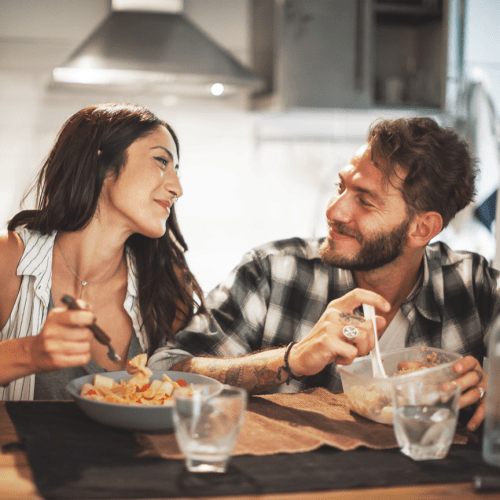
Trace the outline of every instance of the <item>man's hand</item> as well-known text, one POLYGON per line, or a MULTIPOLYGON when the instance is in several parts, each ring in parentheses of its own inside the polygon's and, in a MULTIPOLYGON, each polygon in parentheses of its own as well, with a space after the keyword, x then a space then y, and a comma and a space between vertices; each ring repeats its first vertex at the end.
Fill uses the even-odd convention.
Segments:
MULTIPOLYGON (((356 357, 365 355, 374 348, 374 335, 372 322, 354 314, 354 310, 364 304, 372 305, 377 309, 389 312, 390 304, 381 296, 373 292, 361 289, 355 289, 344 296, 331 302, 308 336, 296 344, 290 352, 289 365, 293 373, 297 376, 309 376, 318 373, 328 364, 333 363, 344 365, 351 364, 356 357), (358 329, 358 335, 350 340, 343 333, 343 329, 346 325, 350 325, 358 329)), ((381 329, 386 325, 383 317, 376 317, 377 328, 381 329)))
MULTIPOLYGON (((296 376, 313 375, 320 372, 326 365, 335 362, 339 364, 350 364, 357 356, 367 354, 374 346, 373 322, 354 314, 354 310, 364 304, 373 305, 376 309, 388 312, 391 305, 377 293, 357 288, 329 304, 321 317, 307 336, 293 346, 289 352, 288 363, 291 370, 296 376), (351 339, 342 334, 345 326, 355 327, 358 331, 358 335, 351 339)), ((181 361, 170 369, 181 371, 196 373, 212 377, 223 383, 244 388, 252 394, 262 393, 280 385, 288 380, 288 374, 283 370, 286 347, 281 347, 252 353, 246 356, 235 358, 194 357, 181 361), (287 374, 282 377, 280 373, 287 374)), ((385 318, 376 316, 377 326, 381 330, 385 325, 385 318)))
POLYGON ((462 393, 460 400, 460 409, 474 404, 478 405, 474 413, 466 427, 471 431, 475 431, 483 421, 485 417, 485 410, 486 404, 483 396, 484 392, 479 389, 486 391, 487 385, 487 376, 477 359, 471 356, 466 356, 454 364, 453 368, 456 374, 462 375, 453 383, 460 385, 462 393))

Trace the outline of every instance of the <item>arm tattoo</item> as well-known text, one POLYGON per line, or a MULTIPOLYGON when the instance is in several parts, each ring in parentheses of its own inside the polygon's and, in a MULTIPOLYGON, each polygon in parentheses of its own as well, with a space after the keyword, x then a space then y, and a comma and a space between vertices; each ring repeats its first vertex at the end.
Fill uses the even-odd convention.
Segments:
MULTIPOLYGON (((277 358, 264 354, 267 351, 261 351, 258 356, 254 356, 255 353, 239 358, 222 358, 200 357, 192 358, 184 360, 176 364, 172 369, 186 372, 202 374, 213 378, 225 384, 241 387, 253 394, 262 393, 285 382, 288 376, 285 371, 285 375, 278 379, 278 369, 273 368, 277 358)), ((283 355, 279 356, 280 364, 282 364, 283 355)))

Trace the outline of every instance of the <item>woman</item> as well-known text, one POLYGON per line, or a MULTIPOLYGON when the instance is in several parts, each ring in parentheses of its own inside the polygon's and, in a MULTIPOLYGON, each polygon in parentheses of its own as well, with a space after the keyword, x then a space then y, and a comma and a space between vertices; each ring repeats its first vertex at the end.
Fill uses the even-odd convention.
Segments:
POLYGON ((37 178, 37 209, 21 211, 9 222, 8 231, 0 240, 0 386, 0 398, 7 400, 68 398, 65 387, 70 380, 91 373, 123 369, 126 360, 142 352, 151 353, 191 319, 196 309, 203 309, 202 291, 187 266, 183 253, 186 247, 175 217, 174 204, 183 192, 177 175, 179 152, 178 140, 172 128, 149 111, 136 105, 107 104, 85 108, 71 117, 62 128, 54 145, 37 178), (87 327, 97 319, 99 326, 107 333, 121 361, 113 361, 107 357, 107 347, 99 343, 87 327), (68 310, 60 300, 66 294, 81 299, 92 308, 80 311, 68 310))

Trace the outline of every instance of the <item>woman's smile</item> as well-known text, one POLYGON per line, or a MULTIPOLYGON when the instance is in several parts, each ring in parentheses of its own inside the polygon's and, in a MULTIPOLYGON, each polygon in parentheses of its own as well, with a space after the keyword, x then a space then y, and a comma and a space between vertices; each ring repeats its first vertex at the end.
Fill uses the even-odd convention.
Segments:
POLYGON ((170 212, 170 207, 171 207, 173 203, 169 200, 160 200, 156 199, 155 202, 157 203, 167 211, 168 215, 170 212))

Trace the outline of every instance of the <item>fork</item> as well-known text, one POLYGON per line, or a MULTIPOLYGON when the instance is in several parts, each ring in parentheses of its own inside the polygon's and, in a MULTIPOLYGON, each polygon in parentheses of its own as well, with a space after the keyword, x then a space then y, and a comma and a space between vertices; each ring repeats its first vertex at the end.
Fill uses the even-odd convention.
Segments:
MULTIPOLYGON (((90 325, 86 325, 92 332, 97 340, 102 344, 108 346, 108 357, 113 361, 121 361, 120 357, 115 351, 111 345, 111 340, 109 336, 99 327, 95 323, 90 325)), ((61 299, 63 303, 67 305, 69 309, 74 310, 83 310, 72 297, 68 295, 64 295, 61 299)))
POLYGON ((375 310, 373 306, 365 304, 363 304, 363 313, 366 319, 372 320, 375 338, 375 346, 370 353, 372 361, 372 365, 373 373, 374 378, 387 378, 387 376, 381 360, 379 347, 375 316, 375 310))

